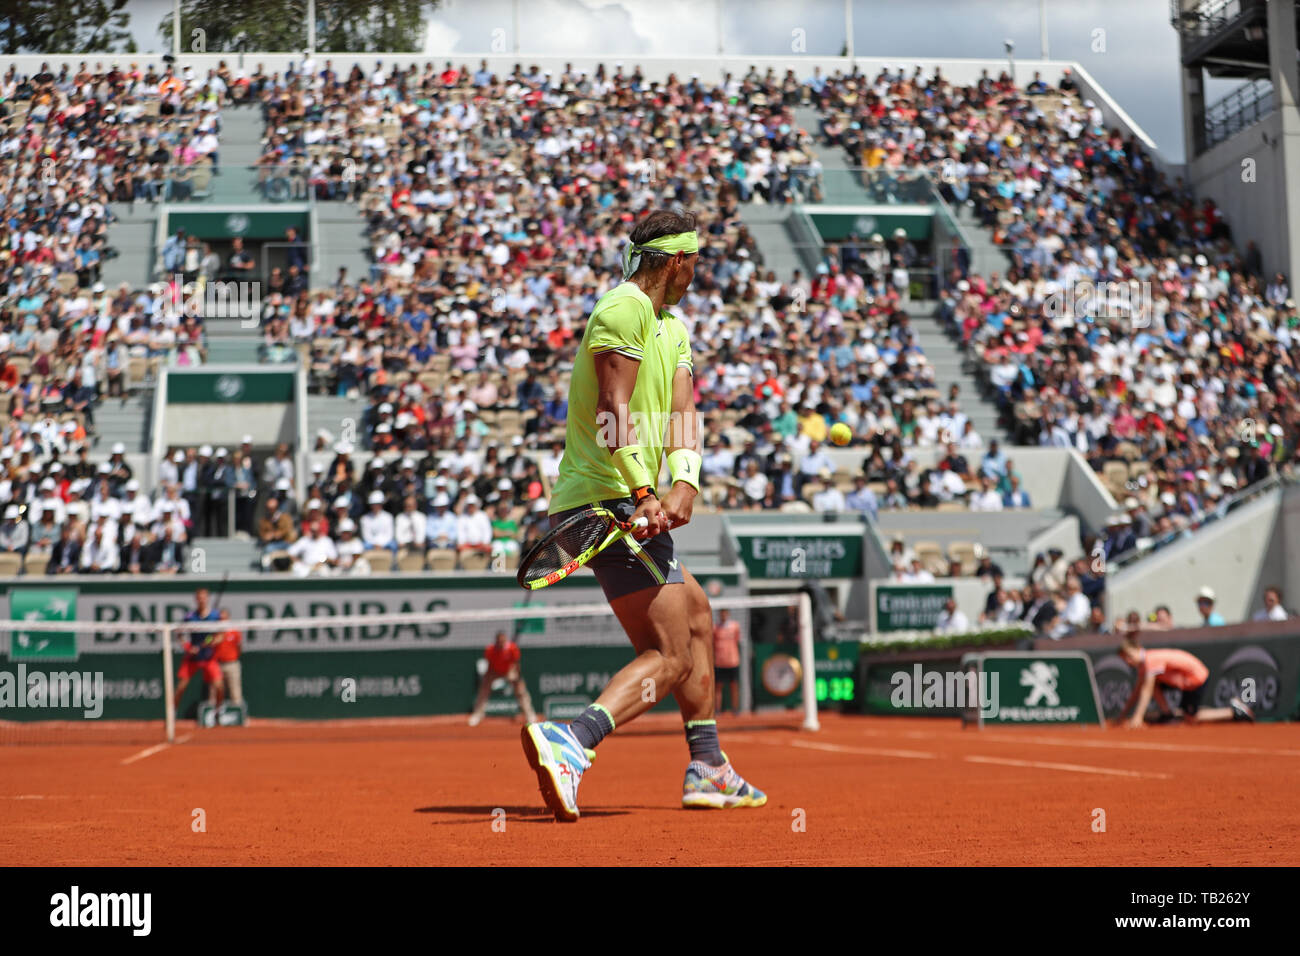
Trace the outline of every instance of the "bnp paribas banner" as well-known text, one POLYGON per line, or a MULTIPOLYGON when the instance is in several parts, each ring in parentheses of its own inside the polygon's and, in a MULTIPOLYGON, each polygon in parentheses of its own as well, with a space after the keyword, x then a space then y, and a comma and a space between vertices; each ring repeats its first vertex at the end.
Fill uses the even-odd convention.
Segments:
MULTIPOLYGON (((593 576, 584 574, 553 588, 525 595, 511 576, 462 576, 441 580, 420 575, 304 580, 254 575, 229 581, 219 600, 235 619, 268 622, 244 632, 243 684, 250 717, 335 718, 467 713, 477 688, 482 651, 500 630, 517 640, 523 652, 523 674, 538 712, 563 719, 582 711, 633 653, 611 613, 582 617, 545 618, 529 614, 537 608, 605 603, 593 576), (409 625, 331 626, 328 615, 366 616, 432 611, 511 610, 519 613, 491 621, 443 621, 409 625), (278 626, 287 618, 316 618, 320 625, 278 626)), ((9 620, 70 620, 99 623, 103 628, 76 636, 15 630, 0 646, 0 670, 14 678, 22 667, 30 674, 41 660, 76 659, 78 671, 103 676, 103 719, 160 719, 164 687, 160 633, 124 631, 120 625, 178 622, 193 608, 196 585, 220 591, 218 579, 79 579, 77 587, 35 585, 10 588, 3 596, 9 620)), ((742 594, 738 574, 700 571, 700 580, 714 597, 742 594)), ((78 714, 55 709, 6 709, 0 720, 75 719, 78 714)), ((181 704, 181 716, 193 717, 203 688, 196 679, 181 704)), ((509 697, 497 692, 490 707, 495 713, 509 710, 509 697)))

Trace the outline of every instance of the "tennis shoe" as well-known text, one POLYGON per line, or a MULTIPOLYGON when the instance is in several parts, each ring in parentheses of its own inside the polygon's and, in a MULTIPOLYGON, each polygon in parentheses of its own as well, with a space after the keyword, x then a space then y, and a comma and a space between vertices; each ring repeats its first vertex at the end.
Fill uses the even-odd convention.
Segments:
POLYGON ((521 739, 529 764, 536 773, 541 794, 547 806, 559 822, 576 822, 580 815, 577 803, 577 790, 583 774, 591 765, 596 751, 585 749, 566 725, 549 721, 529 724, 522 728, 521 739))
POLYGON ((760 807, 766 804, 767 796, 761 791, 746 782, 736 771, 729 760, 718 768, 697 760, 691 761, 687 768, 683 787, 682 804, 684 808, 711 808, 720 809, 740 807, 760 807))

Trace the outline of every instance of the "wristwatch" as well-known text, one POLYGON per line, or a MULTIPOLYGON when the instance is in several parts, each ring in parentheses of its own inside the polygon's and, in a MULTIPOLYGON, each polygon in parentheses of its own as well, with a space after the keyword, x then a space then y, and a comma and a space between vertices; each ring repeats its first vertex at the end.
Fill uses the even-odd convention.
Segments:
POLYGON ((632 494, 635 504, 639 505, 646 497, 657 497, 655 490, 652 486, 647 485, 632 490, 632 494))

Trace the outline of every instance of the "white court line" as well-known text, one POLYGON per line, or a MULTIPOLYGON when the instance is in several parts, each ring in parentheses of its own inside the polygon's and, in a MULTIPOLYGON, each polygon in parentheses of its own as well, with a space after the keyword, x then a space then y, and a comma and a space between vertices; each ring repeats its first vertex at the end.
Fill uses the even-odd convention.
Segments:
MULTIPOLYGON (((1180 753, 1213 753, 1234 755, 1243 754, 1267 756, 1279 756, 1300 757, 1300 750, 1274 749, 1242 747, 1219 747, 1206 745, 1162 743, 1127 740, 1103 740, 1080 737, 1075 739, 1022 735, 997 735, 984 731, 972 740, 1014 744, 1027 743, 1039 743, 1051 746, 1141 750, 1180 753)), ((960 739, 977 732, 973 728, 969 730, 944 733, 928 731, 915 731, 893 732, 862 729, 862 735, 874 737, 902 737, 912 739, 960 739)))
MULTIPOLYGON (((1171 775, 1166 774, 1072 764, 1035 761, 1027 761, 967 754, 960 759, 970 762, 1021 767, 1139 778, 1171 779, 1171 775)), ((838 753, 918 759, 938 759, 939 755, 924 751, 854 747, 796 739, 786 740, 767 740, 730 735, 729 739, 747 743, 764 743, 777 746, 786 745, 803 749, 812 749, 838 753)))
MULTIPOLYGON (((143 750, 121 761, 121 765, 128 765, 139 760, 141 760, 167 749, 174 745, 166 741, 143 750)), ((176 745, 182 744, 191 738, 193 734, 187 734, 177 740, 176 745)))
POLYGON ((789 746, 834 752, 876 756, 883 756, 916 759, 936 759, 937 755, 931 752, 880 748, 862 748, 815 742, 795 739, 788 741, 789 746))
MULTIPOLYGON (((1234 748, 1189 744, 1177 744, 1131 741, 1108 741, 1084 739, 1072 741, 1066 739, 1043 737, 1024 737, 1024 741, 1055 746, 1076 746, 1100 748, 1192 753, 1214 753, 1234 755, 1241 754, 1300 757, 1300 750, 1278 750, 1242 747, 1234 748)), ((1017 738, 1004 736, 994 737, 985 735, 980 738, 998 742, 1011 743, 1019 742, 1017 738)))
POLYGON ((831 752, 875 756, 895 757, 909 759, 936 759, 936 754, 924 751, 876 748, 853 747, 799 739, 775 740, 743 736, 739 734, 728 734, 727 740, 745 743, 757 743, 778 746, 787 746, 831 752))
POLYGON ((1159 773, 1147 773, 1138 771, 1071 764, 1021 760, 973 755, 966 755, 962 759, 967 762, 1039 769, 1045 769, 1116 776, 1159 779, 1171 779, 1171 775, 1159 773))

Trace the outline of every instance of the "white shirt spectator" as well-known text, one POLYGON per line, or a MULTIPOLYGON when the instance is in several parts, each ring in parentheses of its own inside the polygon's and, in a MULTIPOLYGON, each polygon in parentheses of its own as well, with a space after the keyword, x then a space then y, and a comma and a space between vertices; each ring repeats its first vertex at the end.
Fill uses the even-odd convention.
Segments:
POLYGON ((1002 498, 992 487, 985 491, 978 491, 971 494, 970 499, 970 511, 1003 511, 1003 503, 1002 498))
POLYGON ((813 494, 812 505, 815 512, 822 513, 838 513, 846 510, 844 495, 837 487, 831 486, 813 494))
POLYGON ((360 520, 361 538, 367 548, 389 548, 395 540, 395 524, 393 515, 381 507, 377 512, 371 511, 363 515, 360 520))
POLYGON ((86 541, 82 549, 80 567, 83 572, 88 572, 95 568, 102 572, 113 571, 117 569, 119 561, 119 550, 114 540, 105 533, 96 541, 93 537, 86 541))
POLYGON ((1254 614, 1252 620, 1255 621, 1280 621, 1285 620, 1289 617, 1286 610, 1281 604, 1277 604, 1270 610, 1265 607, 1254 614))
POLYGON ((329 537, 323 535, 314 537, 300 537, 287 551, 295 563, 295 572, 303 576, 317 570, 320 566, 335 563, 339 557, 335 544, 329 537))
POLYGON ((409 512, 404 511, 397 516, 395 524, 395 537, 399 547, 422 547, 426 539, 428 520, 426 515, 422 511, 416 510, 409 512))
POLYGON ((941 611, 935 626, 935 633, 944 634, 964 633, 969 630, 969 623, 965 614, 959 609, 954 609, 950 614, 947 610, 941 611))
POLYGON ((460 515, 457 522, 457 536, 458 544, 462 546, 471 545, 489 545, 492 540, 492 530, 490 520, 485 512, 476 507, 472 511, 467 507, 466 512, 460 515))

